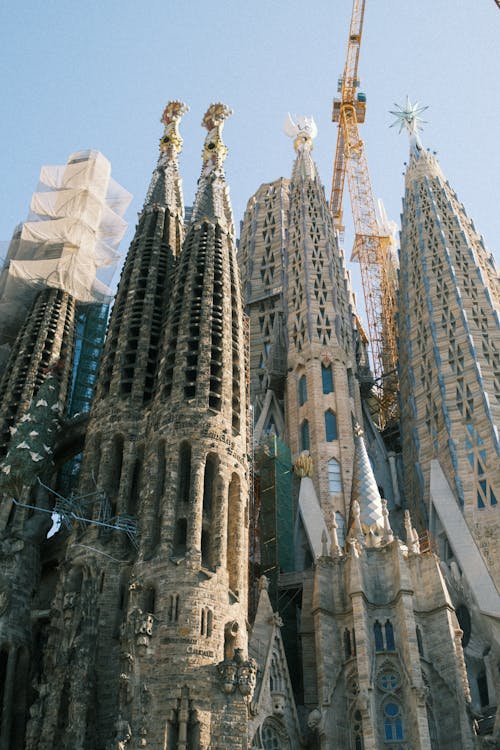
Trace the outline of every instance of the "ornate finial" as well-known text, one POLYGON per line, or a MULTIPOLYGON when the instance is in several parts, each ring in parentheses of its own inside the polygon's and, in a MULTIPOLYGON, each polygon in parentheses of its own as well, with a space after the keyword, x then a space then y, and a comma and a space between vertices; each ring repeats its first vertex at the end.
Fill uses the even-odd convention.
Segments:
POLYGON ((284 124, 284 131, 287 136, 294 139, 294 147, 296 152, 300 152, 307 149, 311 151, 313 147, 313 140, 317 135, 317 127, 313 117, 301 116, 299 117, 295 116, 295 122, 289 112, 284 124))
POLYGON ((211 104, 204 116, 201 125, 207 129, 208 133, 206 137, 202 155, 203 157, 203 173, 206 174, 217 168, 221 167, 227 155, 227 148, 222 140, 222 130, 224 125, 224 121, 232 114, 232 110, 226 105, 222 103, 211 104))
POLYGON ((258 587, 259 591, 264 591, 262 590, 268 591, 269 586, 269 582, 268 578, 264 575, 261 575, 258 582, 258 587))
POLYGON ((382 498, 382 510, 384 530, 384 543, 391 543, 394 539, 393 531, 390 525, 389 518, 389 514, 387 506, 387 500, 384 498, 382 498))
POLYGON ((165 125, 165 130, 160 142, 160 151, 170 157, 178 155, 181 151, 183 142, 179 132, 178 126, 182 117, 190 108, 181 101, 175 100, 169 102, 164 110, 160 121, 165 125))
POLYGON ((328 512, 327 519, 329 526, 331 543, 330 546, 330 555, 333 557, 339 557, 342 553, 339 543, 338 536, 338 526, 335 511, 332 509, 328 512))
POLYGON ((418 134, 422 129, 422 125, 425 121, 419 115, 429 107, 425 106, 420 106, 418 102, 412 103, 407 95, 405 105, 399 105, 395 103, 397 110, 389 112, 397 118, 389 127, 393 127, 399 124, 399 132, 406 128, 410 137, 410 143, 420 149, 422 148, 418 134))
POLYGON ((325 530, 323 528, 322 537, 321 535, 322 551, 322 556, 324 557, 328 556, 328 540, 327 535, 325 530))
POLYGON ((354 436, 357 437, 362 437, 364 434, 364 432, 359 423, 356 423, 355 427, 354 428, 354 436))
POLYGON ((420 552, 420 546, 419 541, 418 534, 412 524, 411 516, 409 510, 405 510, 404 515, 404 521, 406 533, 406 539, 408 548, 411 552, 418 553, 420 552))
POLYGON ((312 478, 313 474, 313 461, 308 451, 303 451, 300 455, 296 461, 294 465, 294 470, 296 474, 299 478, 310 477, 312 478))

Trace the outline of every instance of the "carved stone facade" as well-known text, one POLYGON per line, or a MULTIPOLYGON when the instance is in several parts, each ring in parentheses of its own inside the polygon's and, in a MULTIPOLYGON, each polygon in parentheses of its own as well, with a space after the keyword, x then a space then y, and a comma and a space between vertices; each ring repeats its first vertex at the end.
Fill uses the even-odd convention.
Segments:
MULTIPOLYGON (((307 118, 292 127, 297 156, 291 177, 261 187, 250 202, 243 227, 239 261, 250 317, 249 358, 231 209, 223 169, 226 152, 221 130, 230 112, 223 104, 212 104, 202 122, 207 131, 196 200, 186 226, 177 161, 182 142, 178 126, 186 105, 172 101, 164 111, 160 155, 121 276, 86 434, 78 496, 58 499, 63 529, 47 540, 52 499, 35 482, 36 472, 25 472, 20 498, 28 507, 16 516, 9 495, 3 505, 0 590, 0 750, 251 750, 328 750, 442 750, 479 748, 461 642, 467 622, 457 619, 442 573, 448 575, 455 602, 475 595, 463 570, 441 565, 428 546, 422 546, 408 512, 404 517, 405 543, 391 526, 395 510, 403 501, 395 465, 369 421, 369 444, 376 444, 388 491, 382 498, 363 437, 358 362, 363 365, 349 280, 311 151, 314 126, 307 118), (259 508, 276 515, 269 527, 280 536, 285 510, 279 507, 279 472, 287 474, 286 510, 295 520, 294 554, 277 554, 273 581, 250 579, 258 600, 249 625, 249 558, 254 573, 259 567, 259 546, 248 542, 259 508), (261 441, 261 452, 274 462, 263 489, 276 497, 259 506, 252 482, 249 392, 255 403, 255 435, 287 442, 286 454, 261 441)), ((63 346, 71 351, 70 303, 54 321, 63 346)), ((489 633, 473 629, 469 649, 476 654, 488 644, 489 633)), ((498 686, 497 654, 493 649, 480 656, 498 686)), ((64 367, 58 397, 64 402, 70 381, 64 367)), ((434 476, 446 500, 446 482, 436 469, 434 476)), ((6 456, 0 470, 13 487, 6 456)), ((42 335, 36 314, 26 325, 42 335)), ((2 409, 8 409, 12 393, 7 389, 2 409)), ((35 355, 29 373, 40 367, 35 355)))
MULTIPOLYGON (((291 675, 300 730, 292 728, 295 706, 288 701, 287 670, 277 670, 283 690, 274 696, 266 683, 277 681, 264 672, 258 674, 256 693, 257 712, 251 723, 255 748, 293 748, 300 743, 311 748, 341 747, 351 750, 476 747, 477 739, 472 726, 471 699, 460 640, 461 632, 438 560, 427 545, 422 547, 408 515, 404 524, 400 509, 405 499, 399 480, 397 457, 385 448, 360 399, 360 389, 366 377, 349 280, 312 155, 312 132, 307 124, 296 135, 297 156, 290 181, 279 180, 261 187, 249 201, 242 230, 240 265, 251 323, 252 381, 256 415, 255 441, 274 431, 287 442, 293 455, 296 498, 295 573, 280 571, 277 600, 287 621, 296 617, 295 636, 288 631, 280 642, 291 662, 300 649, 300 676, 291 675), (271 384, 269 359, 277 341, 269 320, 283 308, 285 324, 286 385, 280 394, 271 384), (365 421, 371 449, 376 448, 377 461, 371 462, 360 425, 365 421), (445 721, 438 707, 449 706, 445 721), (400 531, 407 534, 406 545, 397 537, 400 531), (281 423, 275 418, 281 405, 281 423), (379 494, 383 484, 387 500, 379 494)), ((251 646, 254 657, 263 643, 272 651, 275 635, 262 636, 263 596, 261 592, 251 646)), ((276 490, 275 503, 278 518, 281 500, 276 490)), ((272 487, 265 485, 267 510, 272 487)))

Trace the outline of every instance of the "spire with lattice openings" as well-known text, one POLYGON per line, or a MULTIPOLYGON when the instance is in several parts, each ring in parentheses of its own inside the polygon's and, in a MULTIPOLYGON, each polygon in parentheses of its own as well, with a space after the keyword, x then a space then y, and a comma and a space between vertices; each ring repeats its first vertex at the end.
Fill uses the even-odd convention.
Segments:
POLYGON ((165 108, 162 118, 166 130, 160 141, 160 155, 151 182, 146 200, 123 269, 111 318, 102 361, 97 391, 98 400, 102 401, 109 396, 134 406, 136 416, 152 397, 162 332, 171 291, 171 279, 183 238, 184 213, 181 184, 177 161, 182 143, 177 125, 187 108, 182 102, 172 101, 165 108))
MULTIPOLYGON (((426 524, 426 509, 430 511, 431 462, 437 459, 455 497, 455 502, 464 514, 479 548, 483 547, 485 536, 492 533, 500 497, 500 448, 498 440, 500 421, 500 287, 494 260, 445 177, 434 155, 423 148, 412 148, 406 175, 402 222, 399 315, 399 327, 403 449, 408 499, 415 505, 411 513, 419 526, 426 524)), ((492 555, 487 561, 493 579, 500 585, 500 560, 492 555)), ((436 523, 436 514, 430 513, 431 520, 436 523)))

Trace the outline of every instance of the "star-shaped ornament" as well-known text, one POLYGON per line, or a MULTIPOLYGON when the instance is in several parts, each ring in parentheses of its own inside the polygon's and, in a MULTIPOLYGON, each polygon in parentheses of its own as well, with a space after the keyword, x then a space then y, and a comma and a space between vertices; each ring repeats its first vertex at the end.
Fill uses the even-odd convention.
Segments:
POLYGON ((419 102, 412 103, 407 95, 405 105, 399 105, 394 103, 398 110, 390 111, 390 114, 394 115, 397 119, 391 124, 390 128, 399 125, 399 134, 405 127, 410 135, 418 136, 418 130, 422 130, 422 124, 426 122, 419 116, 429 107, 425 106, 420 106, 419 102))

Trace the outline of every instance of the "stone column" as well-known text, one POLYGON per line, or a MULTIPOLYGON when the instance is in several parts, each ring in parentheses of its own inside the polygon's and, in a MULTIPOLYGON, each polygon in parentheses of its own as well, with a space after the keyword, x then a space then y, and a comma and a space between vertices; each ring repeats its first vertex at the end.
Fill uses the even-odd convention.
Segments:
POLYGON ((197 558, 201 562, 202 511, 203 507, 204 474, 205 468, 205 457, 201 458, 198 457, 193 460, 191 480, 191 489, 189 513, 187 520, 187 532, 186 549, 193 563, 197 558))
POLYGON ((249 532, 245 524, 244 514, 243 491, 243 480, 240 476, 240 490, 237 505, 236 514, 238 535, 235 544, 234 553, 239 560, 237 582, 237 591, 241 602, 242 593, 246 591, 245 581, 247 574, 247 567, 246 562, 248 555, 244 554, 245 546, 244 537, 249 532))
POLYGON ((394 499, 396 507, 401 507, 401 499, 399 489, 398 479, 397 475, 396 458, 396 454, 392 451, 387 453, 390 470, 394 499))
POLYGON ((227 537, 228 515, 228 498, 229 482, 226 476, 218 478, 217 485, 216 510, 214 522, 214 527, 215 561, 215 566, 225 570, 227 563, 227 537))

